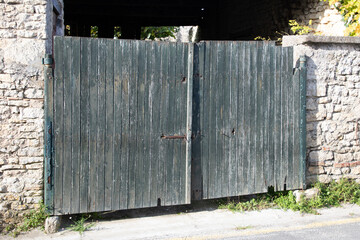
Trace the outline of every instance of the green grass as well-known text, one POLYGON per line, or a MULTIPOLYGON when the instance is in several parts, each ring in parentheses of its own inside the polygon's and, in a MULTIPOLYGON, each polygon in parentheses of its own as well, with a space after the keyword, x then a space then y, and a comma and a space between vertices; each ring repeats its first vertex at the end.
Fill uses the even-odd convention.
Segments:
POLYGON ((82 235, 84 231, 88 230, 89 229, 95 225, 95 223, 86 223, 86 222, 91 216, 92 215, 88 215, 84 214, 86 215, 81 215, 80 219, 72 222, 74 223, 70 225, 70 227, 66 228, 70 230, 79 232, 80 235, 82 235))
POLYGON ((317 209, 326 207, 339 206, 343 203, 351 203, 360 205, 360 185, 353 180, 343 178, 336 182, 334 181, 327 184, 319 183, 314 184, 313 187, 320 189, 320 195, 312 199, 305 199, 302 197, 300 201, 297 203, 292 191, 280 192, 274 193, 273 191, 266 194, 259 195, 255 198, 248 201, 231 202, 225 204, 223 203, 219 205, 219 208, 224 209, 228 209, 232 211, 242 211, 261 210, 267 208, 275 208, 288 209, 305 213, 310 213, 317 214, 317 209))
POLYGON ((5 232, 8 233, 14 237, 18 236, 21 232, 26 232, 39 227, 43 230, 44 230, 44 226, 46 218, 49 216, 47 212, 46 206, 41 202, 39 203, 39 207, 40 208, 29 211, 29 213, 25 214, 22 224, 14 225, 10 225, 5 228, 5 232))
POLYGON ((239 230, 244 230, 249 229, 254 227, 252 226, 248 225, 250 226, 239 226, 234 229, 239 230))

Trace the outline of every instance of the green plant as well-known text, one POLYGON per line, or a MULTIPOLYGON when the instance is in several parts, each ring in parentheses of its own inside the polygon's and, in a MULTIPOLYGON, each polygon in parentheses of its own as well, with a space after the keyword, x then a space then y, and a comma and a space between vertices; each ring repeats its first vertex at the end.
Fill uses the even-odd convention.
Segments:
POLYGON ((50 215, 47 213, 47 209, 45 205, 41 202, 39 203, 39 207, 38 209, 34 209, 30 211, 24 216, 23 223, 16 226, 14 225, 10 225, 5 228, 5 231, 14 237, 18 236, 21 232, 25 232, 30 230, 36 228, 40 227, 43 231, 44 229, 44 225, 46 218, 50 215))
POLYGON ((259 195, 255 198, 248 201, 230 202, 226 204, 222 202, 218 207, 222 209, 228 209, 232 211, 243 211, 260 210, 266 208, 277 207, 283 209, 288 209, 305 213, 318 214, 317 209, 325 207, 338 206, 343 203, 351 203, 360 205, 360 185, 353 180, 343 178, 336 182, 334 181, 327 184, 318 182, 312 186, 320 190, 319 196, 306 200, 303 194, 299 202, 296 202, 296 199, 292 191, 274 193, 273 191, 266 194, 259 195))
POLYGON ((158 27, 143 27, 141 30, 141 39, 144 40, 149 39, 147 40, 152 40, 165 38, 169 37, 176 38, 175 35, 176 32, 178 32, 179 28, 174 26, 162 26, 158 27))
POLYGON ((43 231, 44 229, 44 224, 46 219, 49 215, 47 212, 46 206, 41 202, 40 201, 39 208, 35 210, 31 210, 28 214, 26 214, 24 219, 24 223, 19 226, 18 225, 18 230, 21 231, 28 231, 35 228, 40 227, 43 231))
POLYGON ((289 26, 291 27, 290 30, 291 30, 293 34, 298 35, 305 35, 311 33, 312 33, 316 35, 320 35, 322 33, 311 27, 312 23, 312 20, 310 20, 308 25, 301 25, 295 20, 289 20, 289 26))
POLYGON ((85 223, 90 217, 90 215, 82 215, 79 220, 73 221, 73 222, 68 229, 74 231, 78 231, 80 235, 81 234, 85 231, 89 229, 95 225, 95 223, 85 223))
POLYGON ((360 22, 359 24, 360 16, 360 1, 358 0, 320 0, 323 1, 328 1, 330 5, 334 5, 336 8, 344 18, 345 22, 345 24, 347 27, 346 31, 346 35, 353 36, 360 36, 360 22))
POLYGON ((250 226, 239 226, 234 229, 239 230, 244 230, 249 229, 254 227, 252 226, 248 225, 250 226))

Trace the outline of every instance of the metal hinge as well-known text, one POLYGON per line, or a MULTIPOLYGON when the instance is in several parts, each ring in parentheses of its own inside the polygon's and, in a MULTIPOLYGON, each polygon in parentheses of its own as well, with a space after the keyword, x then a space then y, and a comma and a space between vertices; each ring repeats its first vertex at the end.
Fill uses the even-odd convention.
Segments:
POLYGON ((53 58, 51 54, 46 54, 44 58, 42 58, 42 64, 47 66, 50 67, 53 65, 53 58))

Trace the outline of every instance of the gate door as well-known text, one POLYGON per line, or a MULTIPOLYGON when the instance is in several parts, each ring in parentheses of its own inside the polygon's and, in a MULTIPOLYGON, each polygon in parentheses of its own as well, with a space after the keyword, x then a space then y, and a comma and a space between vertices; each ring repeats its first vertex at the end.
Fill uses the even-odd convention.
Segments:
POLYGON ((115 210, 190 203, 191 119, 193 45, 180 43, 152 42, 125 40, 98 39, 67 37, 55 37, 55 83, 47 82, 47 93, 50 99, 47 120, 47 124, 52 124, 53 131, 52 142, 53 154, 52 167, 52 199, 46 204, 53 207, 53 214, 63 214, 115 210))
POLYGON ((195 117, 193 124, 194 135, 193 146, 193 199, 205 199, 252 194, 267 192, 269 186, 273 186, 276 191, 287 189, 297 189, 302 188, 305 180, 305 83, 305 68, 293 70, 293 49, 278 47, 274 43, 262 42, 202 42, 195 47, 195 67, 193 112, 195 117))

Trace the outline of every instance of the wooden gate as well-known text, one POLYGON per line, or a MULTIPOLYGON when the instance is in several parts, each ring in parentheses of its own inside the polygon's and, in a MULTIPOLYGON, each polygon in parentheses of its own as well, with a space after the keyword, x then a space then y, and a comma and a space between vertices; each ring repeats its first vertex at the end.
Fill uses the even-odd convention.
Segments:
POLYGON ((194 104, 193 133, 194 138, 193 143, 193 199, 205 199, 261 193, 267 192, 271 185, 276 191, 303 188, 305 181, 305 70, 304 66, 293 71, 293 48, 283 48, 267 42, 204 42, 196 45, 195 52, 194 104))
POLYGON ((47 118, 52 124, 53 133, 52 138, 53 158, 52 169, 53 202, 50 198, 46 205, 52 206, 54 214, 80 213, 170 205, 185 204, 190 203, 190 160, 191 108, 192 84, 193 45, 161 42, 149 42, 141 41, 60 37, 55 37, 55 81, 47 83, 47 95, 50 100, 47 111, 47 118))
POLYGON ((193 44, 124 40, 56 37, 54 49, 55 59, 55 78, 48 77, 45 86, 46 93, 45 172, 45 203, 55 215, 62 214, 92 212, 149 207, 163 205, 189 204, 192 199, 207 199, 267 192, 269 185, 278 190, 303 188, 305 181, 305 83, 306 73, 303 61, 300 68, 293 69, 293 49, 276 46, 272 43, 260 42, 204 42, 193 44))

